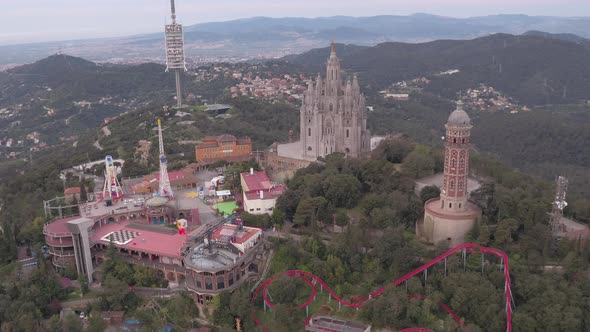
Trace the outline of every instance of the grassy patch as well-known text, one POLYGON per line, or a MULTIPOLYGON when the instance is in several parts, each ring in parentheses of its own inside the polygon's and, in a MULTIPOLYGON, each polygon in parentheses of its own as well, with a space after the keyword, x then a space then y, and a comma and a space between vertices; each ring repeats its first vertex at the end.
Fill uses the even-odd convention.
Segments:
POLYGON ((232 214, 234 210, 238 208, 238 207, 235 201, 228 201, 230 202, 226 202, 218 203, 212 207, 218 210, 225 216, 228 216, 232 214))
POLYGON ((206 106, 202 106, 203 105, 199 106, 194 106, 190 107, 191 110, 196 111, 203 111, 207 110, 208 107, 206 106))
POLYGON ((74 301, 88 299, 95 298, 99 295, 97 293, 90 291, 83 296, 78 292, 73 292, 66 295, 63 301, 65 302, 70 301, 74 301))

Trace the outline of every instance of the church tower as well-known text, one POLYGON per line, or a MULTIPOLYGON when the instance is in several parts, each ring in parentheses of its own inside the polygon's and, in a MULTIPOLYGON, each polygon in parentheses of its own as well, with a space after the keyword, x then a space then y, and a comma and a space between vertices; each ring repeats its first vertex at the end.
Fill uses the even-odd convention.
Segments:
POLYGON ((456 110, 451 113, 445 126, 446 130, 445 150, 444 173, 443 181, 441 189, 441 209, 453 211, 465 211, 467 207, 467 181, 469 165, 469 160, 470 138, 472 126, 469 116, 463 109, 463 105, 462 101, 458 101, 456 110))
POLYGON ((370 134, 366 127, 366 117, 365 96, 360 92, 360 87, 356 75, 351 81, 350 77, 345 81, 339 58, 338 59, 333 41, 330 48, 330 53, 327 63, 325 80, 318 74, 315 84, 309 81, 300 112, 300 128, 301 148, 305 158, 314 158, 322 157, 335 152, 339 152, 351 157, 359 157, 370 151, 370 134))

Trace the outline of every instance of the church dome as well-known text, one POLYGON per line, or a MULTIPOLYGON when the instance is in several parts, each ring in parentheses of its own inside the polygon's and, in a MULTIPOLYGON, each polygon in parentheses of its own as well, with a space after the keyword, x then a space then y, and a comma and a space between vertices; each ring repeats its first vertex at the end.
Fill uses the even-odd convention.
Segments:
POLYGON ((463 102, 458 100, 457 105, 457 109, 452 112, 449 117, 446 125, 465 126, 469 126, 471 125, 471 121, 468 115, 463 109, 463 102))

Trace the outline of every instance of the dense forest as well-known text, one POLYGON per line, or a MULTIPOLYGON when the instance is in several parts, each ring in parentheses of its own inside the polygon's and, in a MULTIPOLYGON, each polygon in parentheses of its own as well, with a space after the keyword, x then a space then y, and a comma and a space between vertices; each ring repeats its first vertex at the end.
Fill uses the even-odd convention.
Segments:
MULTIPOLYGON (((280 215, 291 221, 277 227, 289 227, 300 236, 291 240, 275 241, 271 272, 276 273, 290 269, 301 269, 318 275, 341 297, 348 300, 364 296, 390 281, 410 271, 448 249, 445 243, 428 246, 419 241, 414 234, 415 221, 422 215, 424 201, 439 194, 427 187, 418 198, 413 192, 413 180, 440 170, 442 163, 441 151, 416 144, 406 138, 385 141, 374 153, 373 158, 365 160, 344 159, 342 155, 332 154, 320 164, 313 164, 301 170, 288 182, 289 190, 277 202, 271 221, 283 220, 274 216, 280 215), (342 233, 331 231, 334 224, 345 228, 342 233)), ((580 331, 590 329, 590 307, 584 304, 590 299, 587 270, 590 262, 590 246, 586 243, 552 240, 548 227, 548 215, 552 192, 551 184, 513 170, 495 160, 475 155, 472 161, 473 171, 490 179, 481 191, 474 193, 473 198, 485 214, 468 236, 468 241, 501 249, 509 255, 515 308, 513 322, 514 331, 552 330, 557 331, 580 331), (558 265, 556 272, 546 271, 546 265, 558 265)), ((406 292, 403 287, 390 289, 358 313, 324 302, 316 306, 325 312, 367 322, 378 328, 396 329, 414 326, 451 331, 458 330, 458 326, 444 311, 437 309, 440 302, 447 304, 464 320, 468 331, 504 331, 503 278, 496 259, 487 257, 483 274, 478 254, 468 258, 465 272, 459 257, 448 260, 448 276, 444 277, 442 265, 429 270, 428 282, 413 277, 406 292), (408 295, 428 296, 429 301, 407 300, 408 295)), ((301 303, 308 291, 304 284, 280 281, 270 290, 275 303, 281 303, 272 313, 264 313, 259 298, 258 315, 272 331, 295 331, 304 321, 304 311, 291 311, 287 308, 301 303)), ((246 328, 252 328, 253 324, 244 308, 249 292, 221 296, 222 305, 216 310, 217 323, 231 325, 226 315, 238 315, 243 318, 246 328)))

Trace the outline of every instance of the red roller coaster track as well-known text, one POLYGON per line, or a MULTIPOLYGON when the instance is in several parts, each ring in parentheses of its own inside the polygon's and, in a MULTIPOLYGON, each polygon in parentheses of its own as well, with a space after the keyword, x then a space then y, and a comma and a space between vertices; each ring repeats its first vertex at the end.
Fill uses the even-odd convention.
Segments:
MULTIPOLYGON (((460 252, 464 254, 471 253, 492 254, 501 259, 501 266, 503 269, 505 280, 505 285, 504 289, 505 295, 506 325, 506 332, 512 332, 512 327, 511 323, 512 315, 512 295, 510 285, 509 264, 507 255, 503 252, 494 248, 483 247, 473 243, 463 243, 453 248, 400 278, 393 281, 390 285, 398 286, 413 277, 421 273, 427 273, 427 269, 440 262, 445 260, 450 256, 460 252)), ((251 302, 252 308, 252 317, 257 326, 262 327, 260 321, 257 319, 254 307, 254 302, 259 293, 263 291, 263 298, 266 305, 271 308, 275 305, 267 298, 267 289, 272 282, 282 275, 300 278, 310 285, 312 292, 311 297, 304 303, 298 306, 299 309, 306 308, 315 298, 317 292, 315 284, 319 283, 334 299, 343 305, 354 308, 362 308, 363 304, 369 300, 383 294, 387 285, 375 291, 367 296, 352 303, 342 299, 335 294, 322 279, 309 272, 300 270, 290 270, 279 274, 268 279, 257 287, 252 296, 251 302)), ((457 315, 447 306, 441 303, 440 307, 447 311, 463 328, 463 323, 457 315)), ((428 331, 428 330, 417 328, 411 328, 403 331, 428 331)), ((421 296, 412 296, 409 298, 425 298, 421 296)), ((308 317, 305 324, 309 323, 310 317, 308 317)), ((269 330, 263 328, 265 332, 269 330)))

